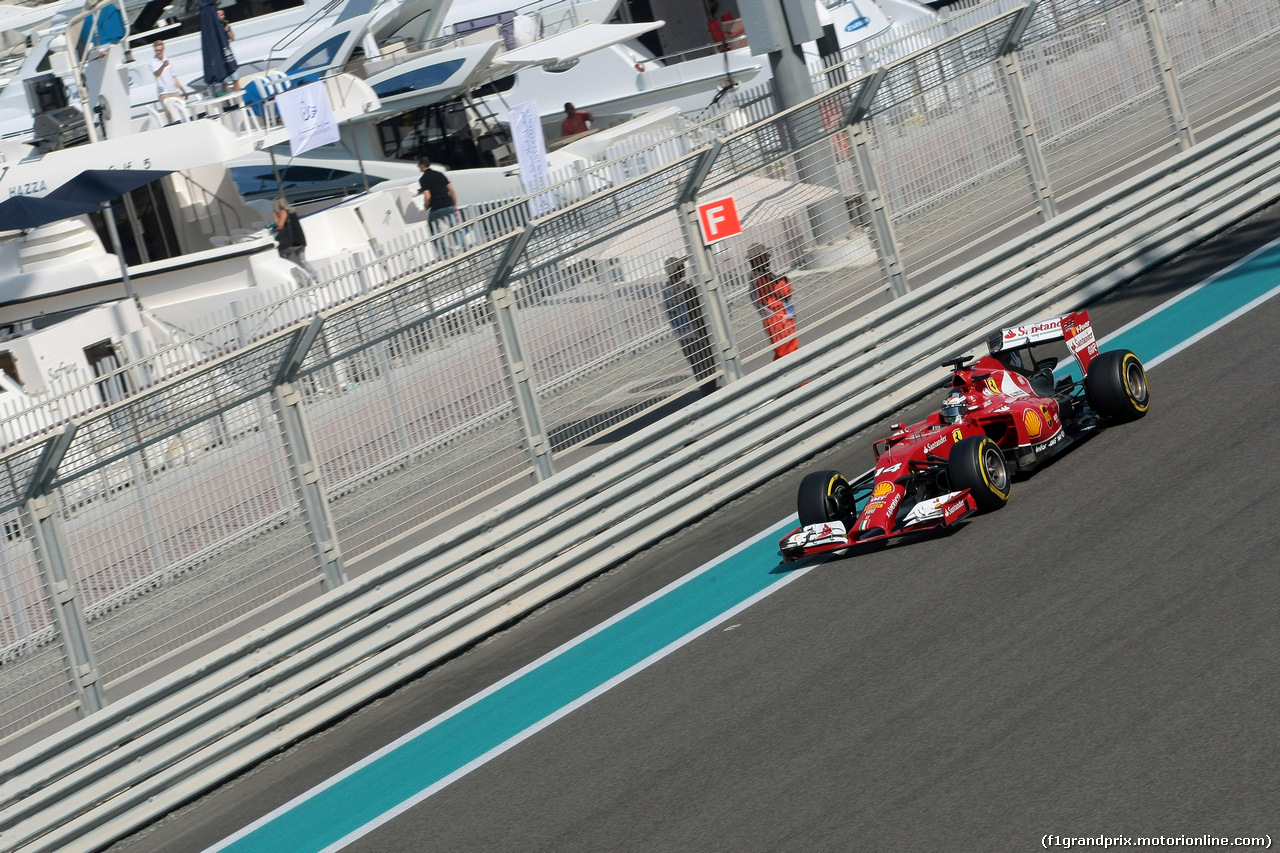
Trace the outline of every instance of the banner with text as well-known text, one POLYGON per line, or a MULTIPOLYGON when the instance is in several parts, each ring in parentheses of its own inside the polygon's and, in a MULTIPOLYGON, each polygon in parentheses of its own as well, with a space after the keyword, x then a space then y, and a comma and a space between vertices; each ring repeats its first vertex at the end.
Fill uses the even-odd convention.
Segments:
POLYGON ((542 192, 549 187, 550 181, 543 130, 536 102, 527 102, 510 107, 509 113, 510 130, 524 190, 530 197, 529 201, 531 218, 536 218, 549 212, 554 206, 551 194, 542 192))
POLYGON ((339 130, 328 95, 322 82, 316 82, 284 91, 276 96, 276 104, 289 138, 292 156, 297 156, 305 152, 339 140, 339 130))

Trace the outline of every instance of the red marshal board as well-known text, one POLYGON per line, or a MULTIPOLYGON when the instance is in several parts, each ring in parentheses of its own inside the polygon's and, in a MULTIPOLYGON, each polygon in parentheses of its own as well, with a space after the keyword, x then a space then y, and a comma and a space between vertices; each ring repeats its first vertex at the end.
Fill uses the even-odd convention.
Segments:
POLYGON ((700 203, 697 207, 699 224, 702 238, 705 244, 709 245, 718 241, 741 233, 742 229, 733 196, 700 203))

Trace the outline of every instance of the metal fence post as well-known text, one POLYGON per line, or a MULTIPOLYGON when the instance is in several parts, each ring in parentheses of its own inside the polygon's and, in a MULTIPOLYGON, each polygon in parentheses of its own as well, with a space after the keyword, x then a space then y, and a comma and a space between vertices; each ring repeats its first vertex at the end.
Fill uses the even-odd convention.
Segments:
POLYGON ((1180 87, 1174 72, 1172 56, 1167 47, 1160 21, 1156 0, 1140 0, 1139 6, 1152 48, 1156 57, 1156 62, 1170 115, 1181 149, 1186 151, 1195 144, 1194 136, 1184 108, 1180 87))
POLYGON ((877 171, 871 153, 871 141, 866 125, 871 104, 887 73, 881 67, 869 80, 857 99, 851 106, 846 121, 846 132, 855 161, 866 207, 870 214, 869 225, 881 265, 895 297, 906 295, 909 290, 909 283, 899 254, 887 205, 881 190, 877 171))
POLYGON ((513 402, 517 410, 536 480, 540 482, 555 474, 551 444, 543 424, 531 370, 525 356, 525 348, 515 314, 515 301, 507 282, 536 227, 528 224, 510 244, 494 273, 487 294, 490 308, 493 313, 504 369, 513 388, 513 402))
POLYGON ((693 265, 695 290, 705 308, 715 352, 716 364, 727 384, 739 380, 742 376, 741 357, 733 335, 728 307, 714 255, 702 240, 695 198, 722 147, 722 142, 716 140, 695 167, 678 200, 677 211, 687 251, 693 265))
POLYGON ((1048 221, 1058 214, 1048 171, 1039 142, 1036 128, 1024 85, 1017 50, 1017 46, 1036 9, 1034 1, 1023 12, 1011 28, 1010 33, 1000 53, 998 65, 1013 123, 1018 136, 1018 142, 1025 161, 1032 192, 1040 208, 1042 221, 1048 221))
POLYGON ((72 423, 48 443, 32 477, 31 486, 23 510, 32 533, 35 552, 41 576, 51 605, 70 679, 83 712, 92 713, 105 707, 106 701, 98 668, 90 641, 78 582, 68 570, 64 555, 63 537, 47 489, 71 443, 77 427, 72 423))
POLYGON ((324 580, 326 589, 334 589, 346 581, 337 534, 332 521, 313 444, 302 407, 302 396, 293 381, 306 354, 319 335, 324 319, 315 317, 295 335, 283 358, 273 385, 273 402, 300 499, 302 512, 324 580))

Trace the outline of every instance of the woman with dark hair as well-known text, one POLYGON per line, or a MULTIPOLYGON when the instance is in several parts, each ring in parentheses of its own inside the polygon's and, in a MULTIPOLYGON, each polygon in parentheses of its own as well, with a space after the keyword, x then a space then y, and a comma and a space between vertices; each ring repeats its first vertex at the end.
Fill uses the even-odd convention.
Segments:
POLYGON ((298 265, 313 279, 317 278, 316 273, 305 260, 306 237, 296 213, 284 197, 276 197, 273 202, 273 216, 276 228, 277 245, 280 256, 298 265))

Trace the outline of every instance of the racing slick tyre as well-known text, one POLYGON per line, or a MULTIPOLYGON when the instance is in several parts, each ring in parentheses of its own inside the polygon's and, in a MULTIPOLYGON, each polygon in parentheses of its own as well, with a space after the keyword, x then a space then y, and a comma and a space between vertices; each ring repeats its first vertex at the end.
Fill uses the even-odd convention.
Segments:
POLYGON ((1145 415, 1148 411, 1150 391, 1144 368, 1137 356, 1129 350, 1113 350, 1100 353, 1091 361, 1085 383, 1088 402, 1097 414, 1112 422, 1132 421, 1145 415))
POLYGON ((997 444, 988 437, 978 436, 964 439, 953 446, 949 459, 949 473, 952 487, 957 490, 969 489, 975 499, 979 511, 986 512, 1002 508, 1009 498, 1011 479, 1003 453, 997 444))
POLYGON ((803 478, 798 491, 797 502, 799 521, 801 525, 821 524, 832 521, 841 520, 851 515, 853 510, 851 489, 846 479, 837 471, 828 470, 810 473, 803 478))

